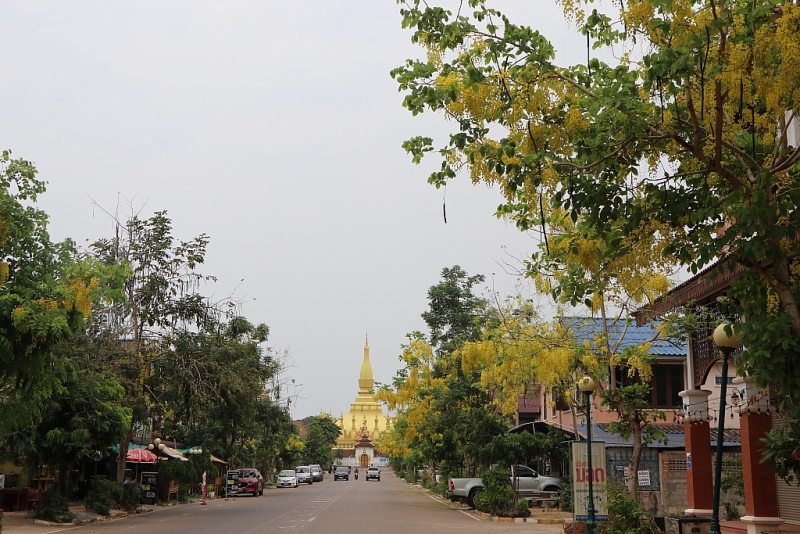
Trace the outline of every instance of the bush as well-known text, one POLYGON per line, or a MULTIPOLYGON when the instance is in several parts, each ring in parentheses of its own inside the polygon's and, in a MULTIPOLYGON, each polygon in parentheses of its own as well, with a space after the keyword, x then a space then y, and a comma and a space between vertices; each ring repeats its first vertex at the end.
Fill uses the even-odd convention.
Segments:
POLYGON ((103 516, 108 516, 111 509, 122 501, 124 491, 122 485, 101 475, 92 476, 91 488, 86 497, 86 507, 91 509, 103 516))
POLYGON ((420 480, 421 485, 427 489, 431 489, 434 484, 432 475, 427 471, 423 471, 421 475, 420 480))
POLYGON ((59 493, 55 486, 53 486, 42 495, 42 499, 36 514, 36 518, 57 523, 66 523, 71 522, 74 518, 74 514, 70 513, 67 499, 59 493))
POLYGON ((557 503, 558 508, 563 511, 569 512, 573 512, 573 500, 574 492, 572 482, 572 478, 571 476, 565 480, 562 492, 560 494, 557 503))
POLYGON ((653 519, 642 507, 637 500, 632 497, 624 486, 614 483, 607 483, 607 505, 609 516, 609 522, 599 525, 599 532, 606 534, 652 534, 660 532, 653 519))
POLYGON ((520 499, 516 504, 515 508, 518 512, 522 512, 524 513, 529 511, 529 503, 527 499, 520 499))
POLYGON ((123 485, 123 491, 121 500, 119 504, 124 510, 131 510, 137 508, 140 503, 141 486, 137 483, 129 482, 123 485))
POLYGON ((508 510, 513 500, 514 494, 511 485, 510 477, 505 469, 495 468, 485 472, 482 477, 483 485, 483 490, 477 498, 476 503, 478 509, 483 512, 493 514, 508 510))
POLYGON ((415 479, 413 471, 409 471, 405 473, 405 477, 406 482, 413 483, 415 483, 415 479))

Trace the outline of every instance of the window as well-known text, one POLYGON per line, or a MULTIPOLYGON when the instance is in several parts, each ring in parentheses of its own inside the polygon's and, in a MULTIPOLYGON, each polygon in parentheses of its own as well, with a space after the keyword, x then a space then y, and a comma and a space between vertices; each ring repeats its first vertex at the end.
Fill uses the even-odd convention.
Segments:
MULTIPOLYGON (((719 387, 722 383, 722 376, 715 376, 715 385, 719 387)), ((727 379, 727 384, 732 384, 733 382, 734 377, 732 376, 728 376, 727 379)))
POLYGON ((653 405, 658 408, 680 408, 683 404, 679 392, 683 390, 683 366, 679 365, 653 365, 653 380, 651 384, 653 391, 653 405))
MULTIPOLYGON (((674 364, 654 364, 652 367, 653 375, 651 383, 651 407, 663 409, 681 408, 683 404, 682 399, 679 394, 683 389, 683 366, 674 364)), ((634 377, 629 377, 627 369, 623 368, 617 370, 618 376, 618 385, 623 386, 638 382, 638 375, 634 377)))

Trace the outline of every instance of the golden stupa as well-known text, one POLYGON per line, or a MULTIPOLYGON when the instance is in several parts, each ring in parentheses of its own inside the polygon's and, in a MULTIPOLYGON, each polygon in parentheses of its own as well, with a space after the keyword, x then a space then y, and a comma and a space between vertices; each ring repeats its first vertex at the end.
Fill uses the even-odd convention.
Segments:
POLYGON ((340 416, 337 422, 342 431, 334 448, 347 450, 355 448, 357 442, 362 440, 365 433, 372 442, 376 440, 385 432, 391 428, 391 418, 384 414, 383 409, 374 392, 374 382, 372 369, 369 357, 368 337, 364 349, 364 356, 358 381, 359 389, 355 402, 351 404, 349 413, 340 416))

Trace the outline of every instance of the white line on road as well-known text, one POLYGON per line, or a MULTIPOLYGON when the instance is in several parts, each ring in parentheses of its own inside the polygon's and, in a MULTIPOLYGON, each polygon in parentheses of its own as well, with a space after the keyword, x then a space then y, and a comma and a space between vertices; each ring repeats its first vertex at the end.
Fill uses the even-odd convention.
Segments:
MULTIPOLYGON (((456 508, 456 511, 458 511, 466 515, 472 519, 480 522, 481 520, 470 514, 461 510, 457 510, 456 508)), ((435 498, 435 497, 426 494, 426 496, 439 503, 442 504, 440 500, 435 498)))
POLYGON ((314 521, 315 517, 311 517, 311 518, 307 520, 307 522, 311 522, 314 521))

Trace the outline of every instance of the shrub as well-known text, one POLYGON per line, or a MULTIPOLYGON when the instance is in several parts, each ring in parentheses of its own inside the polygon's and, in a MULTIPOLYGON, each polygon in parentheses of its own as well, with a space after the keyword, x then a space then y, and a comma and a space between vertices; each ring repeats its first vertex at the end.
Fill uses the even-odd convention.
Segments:
POLYGON ((405 473, 405 480, 410 483, 414 483, 415 481, 415 479, 413 471, 409 471, 405 473))
POLYGON ((569 512, 573 512, 573 501, 574 493, 572 482, 572 478, 571 476, 565 480, 564 484, 563 489, 559 496, 559 499, 556 504, 559 509, 563 511, 569 512))
POLYGON ((637 500, 630 495, 625 487, 619 484, 609 482, 606 486, 607 490, 607 505, 609 516, 609 522, 599 525, 599 531, 604 534, 652 534, 660 532, 653 519, 642 507, 637 500))
POLYGON ((428 471, 423 471, 420 480, 421 485, 427 489, 431 489, 434 485, 433 481, 433 477, 431 475, 428 471))
POLYGON ((137 483, 128 482, 123 485, 123 489, 121 501, 119 503, 122 508, 128 510, 135 509, 140 503, 141 486, 137 483))
POLYGON ((725 467, 721 473, 721 488, 723 502, 727 520, 732 521, 739 520, 740 516, 739 504, 743 504, 744 492, 744 484, 741 458, 731 458, 726 460, 725 467))
POLYGON ((476 503, 477 507, 480 511, 492 514, 508 510, 513 500, 514 495, 511 486, 510 477, 505 469, 495 468, 485 472, 482 477, 483 485, 483 490, 477 498, 476 503))
POLYGON ((91 509, 103 516, 108 516, 112 507, 118 504, 122 501, 124 491, 122 485, 101 475, 92 476, 91 488, 86 498, 86 507, 91 509))
POLYGON ((74 519, 74 515, 69 510, 68 502, 66 498, 58 492, 55 486, 53 486, 44 493, 38 509, 36 513, 36 518, 57 523, 65 523, 70 522, 74 519))
POLYGON ((519 512, 528 512, 529 510, 529 503, 527 499, 520 499, 516 504, 515 508, 519 512))

